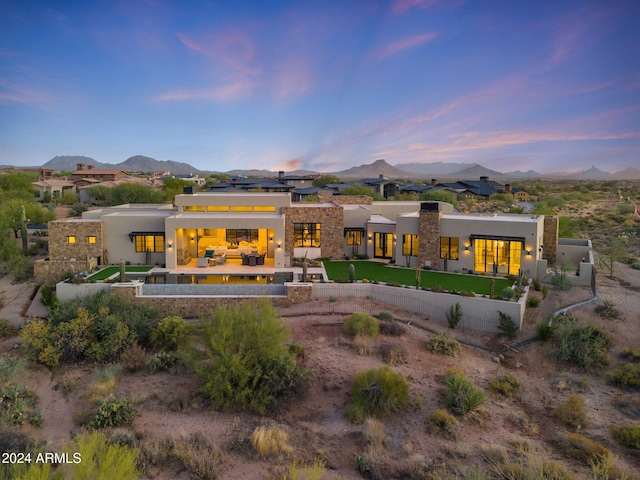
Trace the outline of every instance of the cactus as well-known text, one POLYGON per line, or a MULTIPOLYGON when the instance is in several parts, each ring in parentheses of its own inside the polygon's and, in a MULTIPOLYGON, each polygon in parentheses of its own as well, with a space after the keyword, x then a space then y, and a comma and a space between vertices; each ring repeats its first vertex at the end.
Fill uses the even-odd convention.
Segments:
POLYGON ((355 281, 355 268, 354 264, 350 264, 349 267, 349 281, 350 283, 354 283, 355 281))
POLYGON ((121 260, 120 263, 120 274, 119 281, 121 282, 125 282, 125 264, 124 260, 121 260))
POLYGON ((307 282, 307 271, 308 265, 306 259, 307 258, 305 258, 302 263, 302 280, 303 282, 307 282))
POLYGON ((25 206, 20 206, 20 227, 23 250, 25 253, 28 249, 28 239, 27 222, 25 210, 25 206))
POLYGON ((416 267, 416 273, 415 277, 416 283, 416 289, 420 289, 421 281, 421 271, 419 267, 416 267))
POLYGON ((490 298, 494 298, 495 278, 491 278, 490 287, 490 298))

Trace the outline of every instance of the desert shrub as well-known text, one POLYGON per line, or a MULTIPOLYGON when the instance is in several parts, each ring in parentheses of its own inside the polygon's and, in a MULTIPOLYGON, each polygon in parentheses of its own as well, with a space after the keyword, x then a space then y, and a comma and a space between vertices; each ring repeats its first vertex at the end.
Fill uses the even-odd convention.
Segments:
POLYGON ((11 379, 26 366, 26 362, 24 358, 18 357, 12 357, 4 355, 0 355, 0 384, 5 382, 11 379))
POLYGON ((545 284, 543 284, 541 291, 543 295, 543 299, 547 299, 546 298, 548 295, 548 286, 545 284))
POLYGON ((616 303, 614 299, 610 298, 604 298, 600 304, 595 307, 595 312, 598 313, 601 318, 610 319, 616 319, 620 317, 620 312, 616 308, 616 303))
POLYGON ((454 303, 456 304, 450 306, 448 311, 446 312, 446 316, 448 324, 451 329, 455 329, 457 325, 462 319, 462 310, 459 302, 454 303))
POLYGON ((517 331, 518 329, 517 325, 510 315, 504 313, 499 311, 499 320, 498 329, 502 331, 505 336, 510 339, 515 339, 517 335, 517 331))
POLYGON ((455 433, 456 429, 458 425, 458 422, 454 416, 444 409, 438 409, 433 412, 427 419, 426 423, 429 430, 433 433, 439 432, 443 430, 449 433, 455 433))
POLYGON ((361 334, 357 334, 352 341, 351 346, 355 351, 358 355, 367 356, 373 354, 373 348, 374 344, 372 338, 361 334))
POLYGON ((293 452, 293 448, 289 442, 289 434, 279 426, 258 426, 252 433, 250 441, 255 452, 262 458, 269 457, 281 454, 289 454, 293 452))
POLYGON ((455 356, 462 350, 460 343, 457 340, 442 333, 439 333, 427 341, 426 346, 427 350, 433 353, 444 355, 455 356))
POLYGON ((638 270, 640 270, 640 262, 634 262, 631 264, 631 268, 638 270))
POLYGON ((540 341, 546 341, 552 338, 555 333, 556 327, 545 322, 541 322, 536 325, 536 339, 540 341))
POLYGON ((394 316, 391 312, 385 311, 381 311, 380 313, 379 311, 378 317, 381 321, 392 322, 394 321, 394 316))
POLYGON ((16 332, 16 329, 12 326, 10 325, 8 320, 4 318, 0 318, 0 338, 6 338, 14 336, 16 332))
POLYGON ((573 433, 565 437, 557 437, 554 442, 561 453, 568 457, 577 459, 582 461, 588 465, 601 462, 606 459, 610 458, 611 454, 608 449, 601 445, 580 434, 573 433))
POLYGON ((557 407, 554 412, 554 415, 557 420, 563 424, 571 428, 580 429, 588 427, 588 422, 584 408, 584 401, 582 397, 575 395, 571 395, 565 403, 557 407))
POLYGON ((609 380, 616 385, 623 388, 640 389, 640 364, 634 363, 628 363, 617 368, 612 372, 608 374, 609 380))
POLYGON ((306 348, 301 344, 297 343, 293 343, 289 345, 288 349, 289 353, 293 355, 296 359, 298 361, 303 361, 306 355, 306 348))
POLYGON ((382 344, 379 348, 379 352, 383 360, 386 363, 390 365, 404 364, 408 362, 408 354, 407 350, 403 345, 397 344, 382 344))
POLYGON ((609 360, 607 352, 611 343, 609 336, 602 330, 595 326, 590 325, 582 326, 570 323, 568 324, 563 324, 558 330, 556 341, 558 348, 556 352, 556 357, 563 361, 574 363, 585 369, 594 369, 608 364, 609 360))
POLYGON ((640 362, 640 350, 634 349, 632 349, 628 347, 624 347, 620 355, 623 358, 625 358, 633 362, 640 362))
POLYGON ((311 381, 310 373, 297 365, 295 358, 289 351, 286 344, 290 336, 290 331, 277 314, 268 300, 260 300, 257 305, 247 302, 237 305, 220 307, 203 320, 201 335, 205 348, 206 361, 195 368, 203 381, 202 390, 215 408, 247 410, 262 413, 296 397, 303 395, 307 391, 311 381))
POLYGON ((294 459, 289 465, 275 468, 268 476, 268 480, 318 480, 325 477, 323 476, 326 472, 326 460, 316 458, 312 461, 302 461, 298 459, 294 459))
POLYGON ((21 425, 28 423, 37 426, 42 426, 43 421, 41 413, 36 408, 37 398, 34 392, 21 384, 6 384, 0 388, 0 417, 5 424, 12 425, 21 425))
POLYGON ((500 375, 493 381, 491 382, 489 386, 491 390, 504 396, 509 397, 520 389, 521 385, 519 380, 513 374, 507 373, 509 374, 500 375))
POLYGON ((96 380, 91 384, 88 391, 90 403, 99 403, 108 395, 112 393, 117 384, 117 377, 122 367, 118 364, 114 364, 112 365, 108 365, 102 369, 96 369, 95 374, 96 380))
POLYGON ((532 283, 533 287, 535 291, 541 291, 541 287, 542 287, 541 283, 539 279, 534 279, 532 283))
POLYGON ((346 415, 355 423, 362 423, 366 417, 372 416, 377 417, 382 417, 391 413, 401 411, 409 405, 409 387, 405 377, 392 371, 389 367, 385 366, 377 369, 365 371, 357 374, 351 385, 351 396, 346 415))
POLYGON ((57 303, 57 298, 55 294, 56 291, 54 286, 48 285, 43 285, 41 288, 41 296, 40 300, 42 304, 48 307, 54 307, 57 303))
POLYGON ((612 401, 612 405, 626 415, 632 418, 640 418, 640 400, 631 395, 625 394, 617 394, 612 401))
POLYGON ((120 362, 125 369, 130 372, 135 372, 141 370, 146 367, 147 363, 146 354, 144 348, 137 344, 137 341, 128 349, 121 353, 119 358, 120 362))
POLYGON ((376 319, 368 314, 359 312, 351 315, 344 321, 343 329, 346 334, 353 336, 360 334, 371 338, 375 337, 379 331, 378 323, 376 319))
POLYGON ((454 370, 448 372, 445 376, 445 381, 446 389, 444 398, 445 404, 454 413, 458 415, 466 415, 480 408, 487 400, 485 393, 479 388, 475 386, 471 380, 465 377, 463 373, 454 370))
POLYGON ((137 463, 138 450, 129 446, 111 442, 104 433, 95 431, 82 433, 76 436, 71 444, 67 449, 70 459, 74 459, 74 454, 78 454, 81 459, 80 463, 63 466, 63 470, 71 470, 72 475, 65 477, 77 480, 105 479, 110 478, 122 480, 135 480, 141 477, 142 472, 138 470, 137 463))
POLYGON ((377 419, 372 417, 368 417, 364 423, 364 430, 363 432, 366 444, 370 446, 377 447, 383 446, 386 442, 386 438, 385 427, 384 423, 377 419))
POLYGON ((640 424, 624 424, 617 427, 611 427, 611 433, 614 439, 620 444, 624 446, 638 450, 640 450, 640 424))
POLYGON ((526 458, 516 461, 505 460, 501 462, 493 462, 492 466, 493 476, 491 478, 527 480, 574 480, 575 476, 559 463, 554 461, 531 458, 526 458))
POLYGON ((536 308, 539 307, 540 303, 540 299, 537 297, 533 296, 529 296, 527 302, 528 307, 532 308, 536 308))
POLYGON ((519 428, 525 433, 529 435, 538 435, 540 432, 540 428, 539 424, 534 421, 528 416, 524 414, 509 414, 508 418, 510 422, 519 428))
POLYGON ((166 371, 170 369, 180 361, 180 355, 176 352, 157 352, 149 361, 148 367, 150 372, 154 374, 162 371, 166 371))
POLYGON ((173 351, 185 345, 187 341, 189 332, 189 327, 185 320, 178 316, 172 315, 163 318, 153 330, 151 335, 153 344, 163 350, 168 351, 173 351))
POLYGON ((170 446, 169 455, 181 462, 193 477, 202 479, 213 480, 217 480, 224 464, 224 456, 221 449, 216 445, 212 443, 200 432, 194 432, 188 435, 183 435, 173 438, 170 442, 170 446))
POLYGON ((127 425, 131 423, 135 417, 139 415, 138 410, 126 399, 117 399, 112 394, 108 397, 103 399, 98 409, 89 424, 89 428, 97 429, 111 427, 117 427, 123 425, 127 425))
POLYGON ((406 332, 406 328, 401 324, 397 322, 380 322, 379 325, 379 333, 383 335, 390 336, 401 336, 406 332))

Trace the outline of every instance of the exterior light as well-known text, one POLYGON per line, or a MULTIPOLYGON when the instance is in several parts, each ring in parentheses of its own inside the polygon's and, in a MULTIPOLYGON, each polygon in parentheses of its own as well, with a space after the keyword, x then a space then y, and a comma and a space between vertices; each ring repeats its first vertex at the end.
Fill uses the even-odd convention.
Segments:
POLYGON ((172 248, 173 244, 172 241, 168 241, 168 247, 169 249, 172 248))
POLYGON ((281 243, 278 243, 277 246, 278 249, 282 248, 281 247, 281 243))
POLYGON ((531 256, 531 250, 527 250, 526 253, 527 256, 531 256))
POLYGON ((465 251, 469 251, 469 246, 467 245, 465 245, 465 251))

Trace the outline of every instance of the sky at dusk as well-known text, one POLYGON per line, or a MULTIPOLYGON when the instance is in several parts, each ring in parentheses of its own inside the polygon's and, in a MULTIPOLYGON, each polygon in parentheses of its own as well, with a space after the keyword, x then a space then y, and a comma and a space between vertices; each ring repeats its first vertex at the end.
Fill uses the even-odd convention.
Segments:
POLYGON ((483 1, 479 0, 167 1, 163 0, 61 1, 0 0, 0 165, 40 165, 57 155, 83 155, 115 165, 136 154, 189 163, 200 170, 227 171, 235 168, 302 169, 334 172, 381 158, 394 165, 412 162, 476 162, 494 170, 578 171, 594 165, 609 172, 640 165, 640 0, 483 1))

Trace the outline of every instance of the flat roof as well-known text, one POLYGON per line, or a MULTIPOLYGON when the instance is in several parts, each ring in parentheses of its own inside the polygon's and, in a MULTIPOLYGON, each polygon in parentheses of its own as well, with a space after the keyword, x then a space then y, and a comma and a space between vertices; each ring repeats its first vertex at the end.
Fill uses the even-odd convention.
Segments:
POLYGON ((276 213, 248 212, 229 213, 223 212, 185 212, 178 214, 172 215, 171 218, 180 219, 200 219, 207 220, 218 219, 223 220, 236 219, 245 221, 253 219, 282 219, 285 215, 276 213))
POLYGON ((484 214, 443 214, 442 218, 454 220, 459 219, 475 221, 490 221, 513 222, 536 223, 544 216, 538 215, 524 215, 516 214, 512 215, 484 214))

